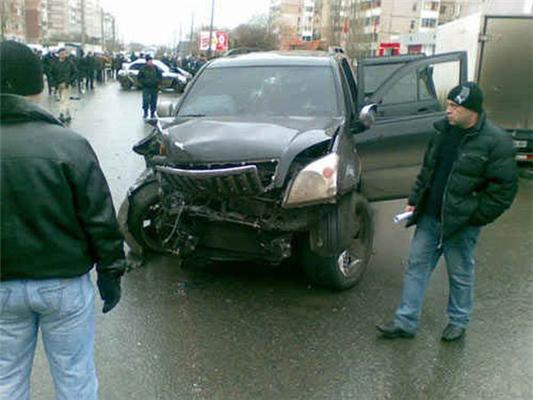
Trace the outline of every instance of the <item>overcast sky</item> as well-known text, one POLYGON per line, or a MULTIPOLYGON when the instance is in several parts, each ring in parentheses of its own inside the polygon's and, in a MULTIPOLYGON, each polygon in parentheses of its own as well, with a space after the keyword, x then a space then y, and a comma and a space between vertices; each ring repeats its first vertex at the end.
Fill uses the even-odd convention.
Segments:
MULTIPOLYGON (((183 39, 187 39, 190 33, 192 13, 194 13, 194 23, 195 29, 201 25, 209 25, 211 12, 211 0, 146 0, 142 1, 120 0, 100 0, 104 10, 113 14, 117 19, 119 38, 127 42, 138 42, 146 44, 161 44, 166 45, 173 44, 175 39, 177 42, 181 25, 183 39)), ((233 28, 242 23, 246 23, 255 15, 268 13, 270 0, 215 0, 214 27, 220 27, 233 28)))

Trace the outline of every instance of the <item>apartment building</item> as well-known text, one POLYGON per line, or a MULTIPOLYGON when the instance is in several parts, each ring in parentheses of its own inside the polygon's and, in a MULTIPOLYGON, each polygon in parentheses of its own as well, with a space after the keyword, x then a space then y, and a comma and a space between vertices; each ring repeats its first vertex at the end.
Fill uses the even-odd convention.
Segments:
POLYGON ((297 37, 297 32, 300 21, 299 19, 302 0, 271 0, 270 11, 270 19, 272 28, 272 32, 278 36, 281 49, 289 48, 289 43, 297 37))
POLYGON ((67 41, 82 42, 96 44, 100 43, 102 34, 102 12, 100 4, 100 0, 46 0, 46 6, 47 28, 47 38, 51 41, 67 41))
POLYGON ((26 36, 26 42, 35 44, 42 43, 46 40, 47 36, 48 21, 47 0, 25 0, 25 14, 26 36))
POLYGON ((25 37, 25 23, 24 0, 2 0, 0 3, 1 4, 0 23, 0 34, 2 39, 11 40, 24 41, 25 37))
POLYGON ((310 42, 317 39, 316 31, 317 25, 317 9, 316 4, 322 0, 271 0, 270 13, 270 19, 273 32, 277 34, 279 39, 281 49, 288 49, 302 46, 302 42, 310 42))
POLYGON ((299 16, 298 35, 302 40, 307 41, 315 40, 314 33, 315 9, 315 0, 303 0, 300 11, 299 16))

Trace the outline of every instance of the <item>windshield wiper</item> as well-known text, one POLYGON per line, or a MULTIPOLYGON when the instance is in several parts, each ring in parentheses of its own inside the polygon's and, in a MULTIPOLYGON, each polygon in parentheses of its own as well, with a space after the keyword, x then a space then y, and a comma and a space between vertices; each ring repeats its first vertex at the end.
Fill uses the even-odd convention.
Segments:
POLYGON ((207 115, 205 114, 186 114, 182 115, 179 115, 179 117, 204 117, 207 115))

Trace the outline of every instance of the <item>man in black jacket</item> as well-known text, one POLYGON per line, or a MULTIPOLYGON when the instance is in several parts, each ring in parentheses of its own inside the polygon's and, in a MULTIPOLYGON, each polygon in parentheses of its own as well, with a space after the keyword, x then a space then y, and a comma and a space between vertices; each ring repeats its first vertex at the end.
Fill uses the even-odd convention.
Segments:
POLYGON ((38 332, 40 328, 58 399, 97 399, 97 381, 93 357, 95 328, 94 289, 89 272, 96 264, 97 286, 104 302, 103 313, 108 312, 120 301, 120 280, 125 268, 122 238, 118 229, 110 192, 94 151, 86 139, 65 127, 54 117, 30 101, 43 90, 42 68, 37 58, 27 46, 13 41, 0 42, 0 71, 1 199, 0 350, 0 399, 29 399, 30 377, 38 332))
POLYGON ((67 55, 66 49, 63 48, 58 51, 58 60, 54 65, 54 69, 53 73, 54 77, 54 83, 57 88, 60 103, 59 108, 60 113, 59 118, 62 122, 70 122, 72 118, 70 110, 70 104, 71 88, 74 84, 77 78, 77 72, 76 67, 71 59, 67 55))
POLYGON ((443 331, 441 340, 452 341, 463 337, 473 308, 474 288, 474 251, 481 227, 495 220, 511 205, 517 191, 517 174, 513 143, 510 135, 487 119, 482 107, 483 96, 478 84, 468 82, 451 89, 447 102, 447 118, 435 124, 437 134, 431 139, 419 174, 405 210, 412 211, 413 215, 408 225, 417 224, 411 247, 409 260, 404 279, 403 295, 393 321, 377 327, 384 338, 413 337, 418 328, 423 299, 431 274, 442 254, 445 258, 449 279, 448 324, 443 331))
POLYGON ((145 56, 146 63, 139 71, 137 79, 142 88, 143 94, 142 104, 143 112, 143 118, 148 118, 148 109, 150 109, 150 118, 155 118, 155 114, 157 105, 157 101, 159 88, 162 82, 162 74, 158 67, 154 64, 151 55, 145 56))

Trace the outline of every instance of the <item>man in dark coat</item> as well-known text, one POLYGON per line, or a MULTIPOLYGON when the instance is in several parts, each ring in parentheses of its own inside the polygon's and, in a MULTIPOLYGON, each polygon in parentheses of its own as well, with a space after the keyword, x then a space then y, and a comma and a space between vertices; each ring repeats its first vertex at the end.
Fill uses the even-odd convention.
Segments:
POLYGON ((94 362, 95 316, 95 294, 89 271, 96 265, 97 283, 105 313, 114 308, 121 298, 120 280, 125 268, 122 238, 118 228, 110 192, 94 151, 86 139, 65 127, 53 116, 32 101, 43 89, 42 69, 37 58, 26 45, 12 41, 0 42, 0 120, 1 152, 0 185, 2 192, 0 223, 1 228, 0 317, 0 399, 29 399, 30 378, 38 333, 40 328, 58 399, 97 400, 97 380, 94 362))
POLYGON ((517 191, 517 173, 513 143, 510 135, 487 118, 482 107, 483 96, 478 84, 468 82, 451 89, 447 102, 447 118, 435 124, 437 134, 430 140, 421 169, 405 209, 414 213, 408 225, 417 224, 411 247, 409 260, 404 279, 403 293, 393 321, 377 327, 384 338, 413 337, 418 328, 423 299, 431 274, 441 255, 445 257, 449 280, 448 323, 440 338, 445 341, 457 340, 464 336, 474 303, 474 274, 475 266, 474 253, 481 227, 494 221, 511 205, 517 191))
POLYGON ((159 88, 162 82, 162 74, 158 67, 154 64, 151 55, 145 56, 146 63, 140 70, 137 77, 138 81, 141 86, 143 93, 142 105, 143 111, 143 118, 148 118, 148 110, 150 110, 150 118, 155 118, 159 88))
POLYGON ((53 73, 54 69, 54 65, 57 61, 52 51, 47 51, 49 52, 42 57, 43 70, 47 80, 48 94, 52 95, 55 89, 55 84, 53 79, 54 77, 53 73))
POLYGON ((63 48, 58 51, 58 61, 54 65, 54 69, 53 73, 54 77, 54 82, 57 88, 60 103, 59 108, 60 113, 59 118, 62 122, 70 122, 71 118, 70 104, 71 88, 75 83, 77 79, 77 70, 72 60, 68 57, 66 49, 63 48))
POLYGON ((94 55, 92 52, 88 52, 87 56, 85 58, 85 65, 87 78, 86 81, 86 90, 94 90, 94 82, 96 71, 96 60, 94 55))

